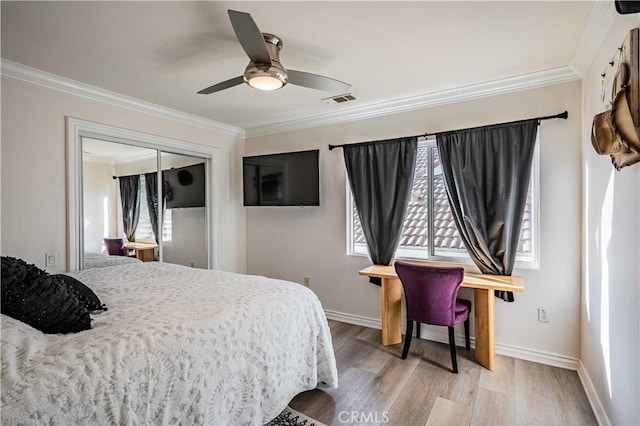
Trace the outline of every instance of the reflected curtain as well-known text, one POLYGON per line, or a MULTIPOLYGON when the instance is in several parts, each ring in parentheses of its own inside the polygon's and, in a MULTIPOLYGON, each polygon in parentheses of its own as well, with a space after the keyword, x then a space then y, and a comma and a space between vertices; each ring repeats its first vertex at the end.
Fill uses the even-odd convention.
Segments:
MULTIPOLYGON (((400 238, 412 186, 417 152, 417 137, 404 138, 343 146, 344 156, 348 179, 371 259, 374 264, 388 265, 392 260, 400 238)), ((380 279, 371 278, 370 282, 380 285, 380 279)))
POLYGON ((158 211, 157 180, 157 173, 155 172, 145 173, 145 176, 146 201, 149 213, 152 230, 156 243, 159 243, 158 234, 159 230, 158 225, 158 211))
MULTIPOLYGON (((511 275, 515 261, 530 178, 538 124, 537 119, 442 133, 437 135, 437 144, 448 197, 455 221, 470 256, 482 273, 501 275, 511 275)), ((510 302, 514 300, 512 292, 496 292, 496 296, 510 302)))
POLYGON ((139 198, 140 175, 135 175, 133 176, 123 176, 119 177, 119 183, 122 208, 124 230, 126 238, 131 242, 135 241, 135 232, 138 224, 140 211, 139 204, 139 198))

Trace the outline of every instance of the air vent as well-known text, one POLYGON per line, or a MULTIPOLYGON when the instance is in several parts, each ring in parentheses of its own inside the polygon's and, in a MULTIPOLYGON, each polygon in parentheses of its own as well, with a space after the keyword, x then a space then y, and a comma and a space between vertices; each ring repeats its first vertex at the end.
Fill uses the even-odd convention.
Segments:
POLYGON ((356 99, 353 94, 349 93, 345 94, 344 94, 331 97, 322 99, 325 103, 330 104, 338 104, 347 102, 352 101, 356 99))

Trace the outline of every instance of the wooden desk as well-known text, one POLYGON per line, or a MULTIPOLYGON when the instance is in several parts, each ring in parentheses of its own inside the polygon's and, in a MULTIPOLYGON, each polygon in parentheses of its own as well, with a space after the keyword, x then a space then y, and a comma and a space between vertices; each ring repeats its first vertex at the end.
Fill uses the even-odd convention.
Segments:
POLYGON ((134 250, 137 258, 143 262, 154 261, 155 259, 155 248, 159 247, 156 243, 136 242, 126 242, 125 245, 125 251, 134 250))
MULTIPOLYGON (((521 278, 514 276, 504 276, 469 273, 465 273, 461 287, 474 288, 475 332, 475 357, 477 362, 490 370, 494 369, 495 348, 494 299, 494 290, 503 290, 521 293, 524 289, 521 278)), ((401 343, 402 339, 401 330, 401 303, 402 285, 393 266, 373 265, 360 271, 360 275, 371 277, 378 277, 382 279, 381 297, 382 301, 382 344, 386 346, 401 343)))

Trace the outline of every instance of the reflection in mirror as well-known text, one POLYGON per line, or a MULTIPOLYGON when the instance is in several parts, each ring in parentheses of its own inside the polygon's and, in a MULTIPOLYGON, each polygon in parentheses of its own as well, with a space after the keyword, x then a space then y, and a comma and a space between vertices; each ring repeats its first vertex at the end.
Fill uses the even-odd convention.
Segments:
POLYGON ((164 262, 205 269, 208 268, 208 256, 206 194, 207 189, 205 160, 202 158, 163 152, 161 154, 163 189, 166 204, 165 213, 165 228, 163 232, 162 252, 164 262))
POLYGON ((146 195, 145 174, 157 175, 157 150, 130 145, 87 138, 82 138, 83 163, 82 167, 83 193, 83 224, 84 268, 113 265, 135 261, 131 257, 136 257, 141 260, 158 260, 157 244, 152 231, 151 219, 146 195))

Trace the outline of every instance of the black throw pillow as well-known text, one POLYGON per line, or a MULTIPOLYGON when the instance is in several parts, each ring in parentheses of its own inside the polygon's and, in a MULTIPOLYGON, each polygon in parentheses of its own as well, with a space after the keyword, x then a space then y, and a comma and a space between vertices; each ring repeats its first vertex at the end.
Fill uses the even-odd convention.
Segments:
POLYGON ((54 275, 50 275, 54 278, 59 280, 67 291, 78 299, 83 306, 89 311, 107 310, 106 305, 102 304, 98 297, 90 288, 80 281, 73 277, 63 274, 58 274, 54 275))
POLYGON ((1 256, 1 312, 48 334, 79 332, 91 328, 91 319, 87 310, 76 297, 69 293, 57 279, 53 278, 43 270, 20 259, 6 256, 1 256))

